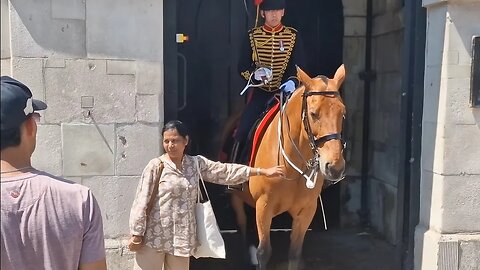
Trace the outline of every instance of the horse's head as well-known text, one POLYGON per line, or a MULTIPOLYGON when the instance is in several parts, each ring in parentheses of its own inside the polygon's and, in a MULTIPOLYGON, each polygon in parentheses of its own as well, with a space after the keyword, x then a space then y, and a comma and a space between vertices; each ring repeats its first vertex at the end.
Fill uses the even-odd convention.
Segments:
POLYGON ((344 143, 341 137, 342 127, 346 109, 341 98, 339 91, 341 85, 345 77, 345 69, 343 64, 337 70, 333 79, 330 79, 324 76, 318 76, 314 78, 310 78, 304 71, 297 67, 297 75, 300 82, 304 85, 305 89, 303 94, 302 111, 303 124, 310 142, 310 146, 314 152, 319 155, 319 163, 320 169, 326 178, 330 180, 339 180, 343 178, 345 169, 345 161, 343 155, 344 143))

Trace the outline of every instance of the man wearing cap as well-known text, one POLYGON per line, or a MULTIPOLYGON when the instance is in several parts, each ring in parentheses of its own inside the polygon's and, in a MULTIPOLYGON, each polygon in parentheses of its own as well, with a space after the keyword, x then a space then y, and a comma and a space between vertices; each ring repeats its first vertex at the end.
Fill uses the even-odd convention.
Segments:
POLYGON ((48 106, 43 102, 32 98, 32 94, 28 87, 16 80, 7 76, 1 76, 1 83, 1 202, 1 270, 41 269, 76 270, 105 270, 106 266, 102 220, 100 209, 92 193, 88 188, 35 169, 31 165, 31 157, 36 147, 37 122, 40 118, 38 111, 45 110, 48 106))
POLYGON ((238 65, 238 69, 243 77, 248 80, 252 72, 259 67, 267 67, 271 69, 273 74, 273 79, 266 85, 256 88, 251 88, 248 94, 247 103, 234 136, 236 141, 234 149, 234 161, 241 163, 247 162, 249 147, 245 146, 251 128, 264 110, 269 102, 280 89, 285 92, 289 93, 293 92, 298 84, 296 77, 296 66, 305 67, 305 59, 301 37, 296 29, 289 27, 283 25, 281 20, 285 12, 285 0, 263 0, 260 4, 260 14, 264 20, 264 24, 249 31, 242 48, 238 65))

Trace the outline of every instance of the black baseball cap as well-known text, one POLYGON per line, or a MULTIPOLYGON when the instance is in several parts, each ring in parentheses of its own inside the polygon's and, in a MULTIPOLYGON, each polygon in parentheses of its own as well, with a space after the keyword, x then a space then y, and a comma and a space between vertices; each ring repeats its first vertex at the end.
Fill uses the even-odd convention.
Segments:
POLYGON ((1 88, 1 130, 6 130, 18 127, 27 119, 27 117, 35 111, 43 110, 47 108, 47 104, 39 100, 33 99, 30 89, 22 83, 8 76, 1 76, 0 80, 1 88))
POLYGON ((260 5, 260 9, 263 10, 278 10, 285 9, 285 0, 263 0, 260 5))

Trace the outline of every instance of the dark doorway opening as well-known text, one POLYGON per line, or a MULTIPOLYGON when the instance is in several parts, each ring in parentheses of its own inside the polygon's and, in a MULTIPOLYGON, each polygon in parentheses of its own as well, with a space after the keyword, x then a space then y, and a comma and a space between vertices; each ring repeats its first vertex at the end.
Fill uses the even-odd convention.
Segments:
MULTIPOLYGON (((222 140, 222 131, 229 117, 242 109, 244 100, 239 94, 245 83, 238 73, 236 68, 241 41, 248 30, 254 26, 256 10, 252 0, 243 1, 231 0, 181 0, 164 2, 164 32, 165 120, 179 119, 188 125, 192 135, 193 143, 190 150, 190 154, 201 154, 216 161, 222 140), (183 43, 175 43, 175 36, 178 32, 184 34, 190 39, 183 43)), ((322 74, 331 77, 342 62, 343 42, 343 8, 341 0, 287 0, 286 14, 283 21, 285 25, 291 26, 300 31, 304 41, 304 46, 308 60, 306 67, 302 67, 309 75, 314 76, 322 74)), ((235 229, 233 210, 230 208, 228 194, 224 193, 224 188, 216 185, 208 185, 209 192, 222 230, 235 229)), ((332 186, 322 194, 329 228, 339 226, 340 212, 340 186, 332 186)), ((285 214, 274 219, 272 228, 290 228, 290 218, 285 214)), ((323 218, 319 209, 310 228, 317 229, 323 228, 323 218)))

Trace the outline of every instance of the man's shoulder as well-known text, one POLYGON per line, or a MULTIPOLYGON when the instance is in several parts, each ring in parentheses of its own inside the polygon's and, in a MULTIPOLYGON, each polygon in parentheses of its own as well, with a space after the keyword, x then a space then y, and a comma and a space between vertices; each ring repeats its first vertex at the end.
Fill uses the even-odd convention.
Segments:
POLYGON ((289 26, 285 26, 284 31, 295 33, 295 34, 298 33, 298 30, 294 28, 289 26))
POLYGON ((59 191, 65 194, 80 193, 84 194, 89 192, 90 190, 89 188, 78 183, 74 181, 61 177, 52 175, 52 174, 42 171, 37 171, 35 178, 39 178, 41 183, 59 191))
POLYGON ((263 33, 264 31, 262 27, 263 26, 258 26, 256 27, 255 27, 249 30, 248 33, 249 34, 259 33, 261 32, 263 33))

